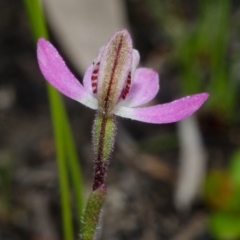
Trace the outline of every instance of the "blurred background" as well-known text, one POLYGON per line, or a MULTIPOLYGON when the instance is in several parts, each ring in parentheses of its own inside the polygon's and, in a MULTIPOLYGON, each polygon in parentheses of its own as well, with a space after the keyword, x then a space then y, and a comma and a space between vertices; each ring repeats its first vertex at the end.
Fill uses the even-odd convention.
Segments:
MULTIPOLYGON (((113 33, 125 27, 131 32, 135 47, 141 54, 141 66, 154 68, 160 75, 161 90, 151 104, 168 102, 183 96, 203 92, 210 92, 210 97, 199 111, 187 119, 176 124, 154 125, 119 118, 117 142, 107 175, 108 195, 103 213, 100 239, 111 240, 195 240, 240 239, 240 114, 239 98, 240 62, 240 2, 236 0, 92 0, 43 0, 42 5, 50 41, 55 45, 75 75, 81 81, 86 67, 90 65, 97 54, 98 49, 105 44, 113 33)), ((0 0, 0 202, 0 240, 72 240, 63 234, 61 202, 59 183, 59 165, 57 165, 56 146, 51 119, 52 111, 49 107, 49 100, 45 81, 38 68, 36 57, 36 47, 33 22, 37 17, 32 9, 27 8, 29 1, 10 0, 0 0)), ((91 145, 91 127, 95 112, 72 100, 63 97, 77 152, 79 168, 82 173, 82 195, 85 201, 91 190, 93 167, 91 145)), ((74 195, 74 187, 69 179, 69 204, 72 214, 73 239, 78 239, 79 235, 78 223, 79 219, 78 208, 74 195)), ((71 168, 66 167, 69 178, 73 175, 71 168)))

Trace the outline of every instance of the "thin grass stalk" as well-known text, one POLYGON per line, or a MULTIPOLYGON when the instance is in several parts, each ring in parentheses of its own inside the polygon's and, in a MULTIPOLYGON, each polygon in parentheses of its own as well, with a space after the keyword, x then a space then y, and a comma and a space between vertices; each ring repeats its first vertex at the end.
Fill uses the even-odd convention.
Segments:
MULTIPOLYGON (((62 211, 62 215, 64 238, 66 240, 73 240, 73 234, 72 217, 69 199, 70 199, 69 192, 69 183, 66 162, 67 157, 68 159, 69 169, 73 184, 75 197, 79 220, 80 224, 80 215, 83 208, 83 191, 81 171, 77 156, 76 149, 74 143, 72 134, 67 116, 63 102, 61 97, 59 93, 53 88, 47 84, 47 89, 50 103, 50 107, 52 118, 52 122, 54 131, 54 135, 58 165, 59 173, 59 182, 60 186, 62 211)), ((32 29, 33 35, 36 42, 39 37, 43 37, 48 38, 47 30, 41 5, 38 0, 24 0, 25 5, 29 18, 32 29)))
POLYGON ((73 226, 71 208, 70 201, 70 197, 69 184, 67 167, 66 160, 66 155, 67 155, 65 142, 64 137, 64 132, 62 128, 67 128, 64 125, 64 121, 62 118, 63 114, 59 109, 63 108, 62 101, 60 94, 51 86, 47 84, 51 113, 53 124, 55 143, 57 154, 58 171, 59 177, 60 192, 61 196, 62 219, 64 239, 67 240, 74 240, 73 233, 73 226))

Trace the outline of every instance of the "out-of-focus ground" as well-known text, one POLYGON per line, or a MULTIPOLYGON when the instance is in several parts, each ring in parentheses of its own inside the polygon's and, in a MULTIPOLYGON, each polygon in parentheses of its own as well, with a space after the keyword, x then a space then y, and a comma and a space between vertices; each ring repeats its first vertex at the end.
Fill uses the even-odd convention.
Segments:
MULTIPOLYGON (((54 145, 45 82, 38 68, 36 60, 36 49, 22 2, 17 0, 0 0, 0 7, 0 91, 0 240, 56 240, 61 239, 60 201, 54 145)), ((193 199, 189 205, 182 211, 176 208, 174 201, 179 169, 180 147, 176 124, 158 125, 152 125, 118 118, 119 127, 116 147, 107 177, 108 189, 108 197, 103 214, 101 239, 110 240, 203 240, 214 239, 208 229, 208 209, 201 194, 193 199)), ((157 29, 157 25, 144 1, 133 1, 126 1, 127 19, 135 44, 142 57, 141 65, 155 66, 161 70, 161 91, 155 102, 166 102, 174 99, 181 95, 180 88, 174 77, 175 66, 162 65, 170 49, 165 39, 157 29)), ((203 108, 195 114, 201 134, 208 167, 214 168, 226 166, 228 158, 240 143, 239 133, 240 129, 240 122, 226 123, 225 118, 221 119, 203 108)), ((64 98, 74 134, 82 167, 87 198, 91 187, 92 175, 91 126, 94 116, 93 111, 70 99, 64 98)), ((188 7, 187 12, 191 18, 196 13, 195 4, 190 5, 190 1, 181 1, 188 7)), ((51 28, 52 42, 57 46, 62 46, 51 28)), ((81 81, 82 75, 72 62, 68 62, 81 81)), ((59 48, 64 54, 68 50, 59 48)))

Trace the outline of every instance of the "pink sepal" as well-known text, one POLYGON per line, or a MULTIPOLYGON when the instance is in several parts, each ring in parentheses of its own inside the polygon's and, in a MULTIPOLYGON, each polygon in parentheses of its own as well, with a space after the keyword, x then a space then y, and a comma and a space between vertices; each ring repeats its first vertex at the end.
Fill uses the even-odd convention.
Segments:
POLYGON ((123 117, 144 122, 151 123, 157 123, 155 124, 164 123, 169 123, 178 121, 183 119, 194 113, 194 112, 200 108, 200 107, 208 97, 210 95, 207 93, 201 93, 182 98, 169 103, 156 105, 155 106, 140 108, 136 108, 120 107, 115 110, 114 114, 123 117))
POLYGON ((134 81, 133 79, 132 85, 126 99, 120 104, 128 107, 133 107, 142 105, 150 101, 155 97, 159 90, 159 80, 158 73, 155 71, 149 68, 140 68, 135 71, 134 81))
POLYGON ((87 92, 79 81, 75 77, 70 71, 56 49, 52 45, 51 43, 44 39, 40 38, 37 45, 37 56, 40 69, 42 73, 48 82, 62 93, 67 96, 93 109, 97 109, 97 101, 87 92))

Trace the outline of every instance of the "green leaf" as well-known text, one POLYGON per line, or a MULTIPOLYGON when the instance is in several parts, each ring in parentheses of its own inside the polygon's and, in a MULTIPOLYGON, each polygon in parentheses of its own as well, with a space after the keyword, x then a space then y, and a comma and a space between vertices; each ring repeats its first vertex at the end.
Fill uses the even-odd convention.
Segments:
POLYGON ((230 240, 234 240, 239 239, 240 235, 240 217, 239 213, 235 214, 227 212, 218 212, 210 215, 210 229, 214 236, 219 239, 230 240))
POLYGON ((205 182, 204 189, 205 198, 208 204, 214 209, 221 209, 221 210, 229 208, 229 206, 231 203, 232 199, 234 195, 234 186, 233 186, 229 175, 228 172, 221 170, 214 170, 209 173, 207 177, 205 182))
POLYGON ((236 151, 234 155, 232 157, 230 162, 229 171, 231 178, 235 185, 239 188, 240 188, 240 150, 239 150, 237 151, 236 151))

